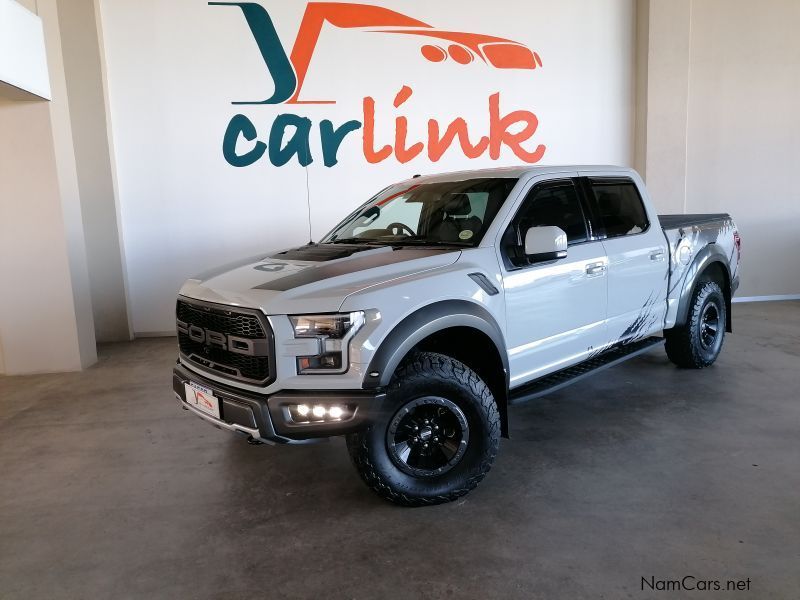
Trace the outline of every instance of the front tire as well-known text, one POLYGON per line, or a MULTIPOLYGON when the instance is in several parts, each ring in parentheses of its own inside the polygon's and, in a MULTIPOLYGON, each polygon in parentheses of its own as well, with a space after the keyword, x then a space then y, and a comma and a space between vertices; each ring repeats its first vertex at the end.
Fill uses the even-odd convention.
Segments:
POLYGON ((489 389, 473 370, 455 359, 438 353, 423 352, 414 355, 398 369, 387 391, 386 405, 388 409, 379 414, 367 430, 347 436, 347 445, 352 460, 361 477, 372 490, 385 499, 406 506, 432 505, 452 501, 474 489, 491 468, 499 446, 500 420, 495 400, 489 389))
POLYGON ((669 359, 679 367, 699 369, 712 365, 720 353, 724 338, 727 321, 726 304, 724 295, 718 284, 712 281, 701 281, 694 290, 686 324, 665 331, 665 348, 669 359))

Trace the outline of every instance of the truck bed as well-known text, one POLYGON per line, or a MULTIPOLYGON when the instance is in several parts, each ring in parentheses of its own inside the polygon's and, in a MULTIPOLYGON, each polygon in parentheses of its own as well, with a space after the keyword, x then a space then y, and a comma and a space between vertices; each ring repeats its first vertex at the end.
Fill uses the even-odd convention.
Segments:
POLYGON ((729 213, 708 213, 706 214, 670 214, 658 215, 661 225, 663 229, 674 229, 707 223, 719 220, 725 220, 730 219, 729 213))

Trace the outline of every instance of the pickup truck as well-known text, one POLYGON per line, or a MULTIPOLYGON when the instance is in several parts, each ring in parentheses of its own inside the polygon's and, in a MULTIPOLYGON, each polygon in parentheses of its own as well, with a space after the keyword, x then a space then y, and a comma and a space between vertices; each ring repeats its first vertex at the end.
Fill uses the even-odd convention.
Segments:
POLYGON ((266 253, 189 279, 181 288, 176 310, 179 357, 173 373, 173 389, 180 406, 220 428, 245 435, 251 443, 302 444, 341 434, 360 477, 380 496, 407 507, 452 501, 475 488, 493 465, 501 437, 508 437, 510 406, 541 396, 662 344, 677 367, 700 369, 713 364, 731 327, 731 298, 739 283, 740 237, 728 214, 657 215, 639 175, 631 169, 605 166, 528 166, 415 177, 388 187, 357 208, 318 243, 266 253))

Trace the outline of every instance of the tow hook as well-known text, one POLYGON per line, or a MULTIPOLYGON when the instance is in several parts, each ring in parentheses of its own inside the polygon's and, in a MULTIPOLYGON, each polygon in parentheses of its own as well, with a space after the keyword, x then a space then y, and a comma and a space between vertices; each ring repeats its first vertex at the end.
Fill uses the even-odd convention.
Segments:
POLYGON ((248 436, 247 441, 248 444, 253 445, 262 445, 265 443, 256 439, 251 436, 248 436))

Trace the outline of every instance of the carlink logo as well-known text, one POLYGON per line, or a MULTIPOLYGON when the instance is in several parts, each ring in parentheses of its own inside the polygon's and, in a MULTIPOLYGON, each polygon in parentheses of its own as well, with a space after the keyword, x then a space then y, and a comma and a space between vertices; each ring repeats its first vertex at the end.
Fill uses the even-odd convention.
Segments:
MULTIPOLYGON (((307 5, 290 54, 280 41, 274 21, 265 7, 254 2, 209 2, 210 6, 234 7, 240 10, 275 86, 272 95, 261 99, 231 101, 233 105, 316 104, 335 104, 335 90, 331 90, 331 97, 323 99, 302 98, 301 92, 324 25, 376 35, 412 36, 420 41, 419 58, 435 63, 451 61, 459 65, 482 64, 486 68, 532 71, 543 66, 539 54, 519 42, 491 35, 443 30, 417 19, 383 7, 364 4, 329 2, 312 2, 307 5)), ((463 154, 468 158, 477 158, 488 152, 491 159, 498 160, 502 146, 510 148, 516 156, 529 163, 540 161, 546 148, 540 144, 529 152, 521 145, 532 137, 538 127, 538 120, 534 113, 519 109, 501 117, 499 91, 488 97, 489 134, 471 142, 467 121, 459 116, 443 129, 435 118, 428 119, 426 140, 408 143, 408 116, 397 116, 394 125, 394 143, 376 148, 375 98, 368 96, 363 98, 361 119, 350 120, 336 127, 330 120, 322 120, 318 125, 324 165, 328 167, 336 166, 338 150, 347 135, 361 129, 363 151, 366 161, 373 164, 393 157, 400 163, 408 162, 426 151, 431 162, 437 162, 457 138, 463 154)), ((239 113, 231 119, 223 139, 223 155, 228 163, 236 167, 250 166, 267 154, 272 165, 283 166, 294 158, 304 167, 313 162, 310 141, 314 124, 306 117, 289 113, 279 115, 271 125, 267 143, 258 140, 258 130, 248 117, 239 113), (245 153, 237 152, 237 144, 242 137, 255 145, 245 153)), ((398 108, 412 96, 413 90, 404 84, 394 98, 393 107, 398 108)))

